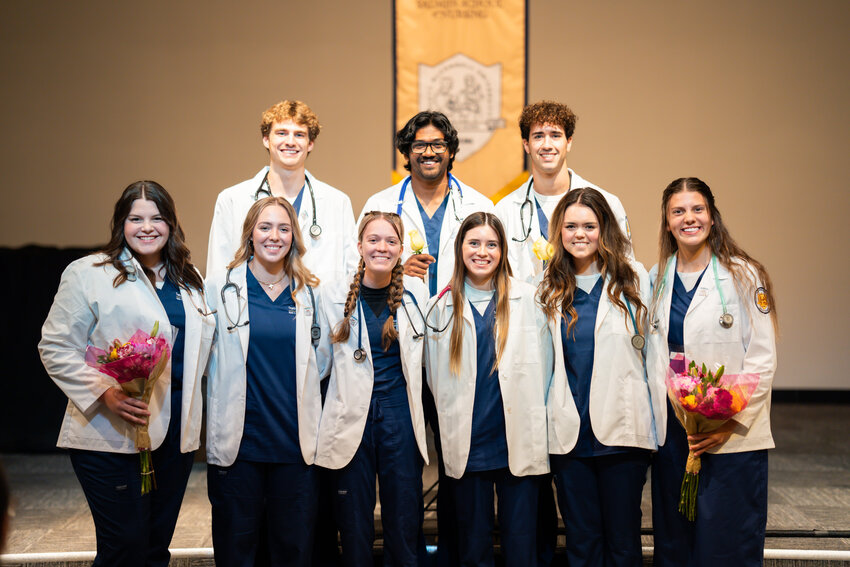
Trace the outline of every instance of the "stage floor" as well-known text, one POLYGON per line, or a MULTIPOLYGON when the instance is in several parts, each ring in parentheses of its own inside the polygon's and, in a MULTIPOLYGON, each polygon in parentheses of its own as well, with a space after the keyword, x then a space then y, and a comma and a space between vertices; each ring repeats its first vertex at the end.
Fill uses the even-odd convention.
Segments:
MULTIPOLYGON (((772 413, 774 435, 777 448, 769 453, 768 549, 850 550, 850 444, 847 439, 850 428, 850 408, 846 405, 776 403, 772 413)), ((15 513, 5 554, 80 551, 95 550, 94 528, 85 499, 73 473, 67 453, 44 455, 5 454, 1 456, 12 486, 15 513)), ((210 508, 206 492, 205 464, 196 462, 189 483, 171 548, 196 548, 211 547, 210 508)), ((643 528, 651 528, 648 482, 643 501, 643 528)), ((436 467, 433 463, 424 473, 424 487, 432 486, 436 476, 436 467)), ((426 517, 426 532, 434 529, 434 514, 430 511, 426 517)), ((651 546, 651 535, 644 536, 644 545, 651 546)))

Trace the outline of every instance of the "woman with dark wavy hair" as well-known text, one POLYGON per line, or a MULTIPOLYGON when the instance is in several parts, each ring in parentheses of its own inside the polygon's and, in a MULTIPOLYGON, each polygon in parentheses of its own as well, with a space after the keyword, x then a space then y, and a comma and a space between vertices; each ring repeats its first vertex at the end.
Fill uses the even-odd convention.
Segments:
POLYGON ((70 459, 92 511, 97 537, 96 566, 168 566, 170 554, 168 550, 196 450, 199 446, 202 408, 201 378, 205 369, 214 329, 214 319, 205 306, 202 280, 190 260, 172 198, 162 186, 152 181, 139 181, 127 187, 115 205, 111 226, 111 239, 102 252, 74 261, 64 272, 53 304, 43 327, 39 349, 45 369, 69 399, 57 445, 70 449, 70 459), (127 396, 113 379, 85 364, 87 345, 104 348, 115 340, 126 341, 137 329, 150 332, 158 321, 160 334, 173 345, 168 365, 156 384, 149 404, 127 396), (142 496, 140 465, 135 444, 135 426, 149 423, 156 488, 142 496))
POLYGON ((746 408, 713 432, 687 436, 668 403, 661 404, 657 418, 661 426, 660 444, 652 466, 653 519, 656 566, 762 565, 767 513, 767 449, 774 447, 769 420, 771 387, 776 365, 776 314, 772 285, 766 269, 737 245, 724 223, 709 186, 697 178, 679 178, 669 184, 662 195, 659 263, 652 269, 653 297, 649 318, 651 325, 648 365, 651 380, 663 381, 669 367, 682 372, 685 358, 714 370, 723 364, 726 374, 757 373, 760 381, 746 408), (688 521, 678 510, 682 479, 689 450, 702 459, 695 522, 688 521))
POLYGON ((662 387, 651 391, 647 384, 643 355, 646 307, 650 293, 646 269, 629 257, 630 245, 605 197, 593 188, 579 188, 566 193, 553 211, 550 239, 554 252, 539 288, 540 300, 549 322, 555 356, 554 376, 548 399, 550 465, 556 484, 559 507, 567 529, 566 546, 570 565, 639 567, 642 563, 640 502, 652 451, 657 447, 651 398, 664 396, 662 387))

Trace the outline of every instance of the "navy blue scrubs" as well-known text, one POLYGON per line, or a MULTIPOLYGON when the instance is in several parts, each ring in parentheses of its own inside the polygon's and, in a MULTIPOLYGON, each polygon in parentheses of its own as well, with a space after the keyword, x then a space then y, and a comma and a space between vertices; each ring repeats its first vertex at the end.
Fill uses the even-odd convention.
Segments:
MULTIPOLYGON (((762 566, 767 510, 767 475, 768 459, 766 450, 720 454, 702 453, 698 488, 696 519, 690 523, 678 510, 681 486, 689 450, 685 430, 678 421, 668 399, 667 404, 667 436, 664 444, 653 457, 652 472, 652 507, 655 565, 662 567, 684 566, 697 567, 723 565, 762 566)), ((668 344, 671 354, 684 352, 684 319, 704 272, 689 291, 675 271, 671 303, 668 337, 668 344)), ((681 367, 673 370, 683 371, 685 366, 679 362, 681 367)))
MULTIPOLYGON (((590 392, 595 352, 595 329, 598 307, 603 289, 603 280, 599 276, 589 293, 580 288, 576 288, 573 303, 577 318, 571 333, 567 333, 567 318, 562 319, 561 329, 563 352, 569 386, 580 417, 579 435, 575 447, 566 455, 550 455, 550 463, 558 494, 559 504, 566 528, 566 546, 569 565, 640 566, 642 561, 640 534, 641 516, 640 506, 642 491, 650 461, 650 451, 638 448, 605 446, 595 437, 590 420, 590 392)), ((611 387, 617 387, 617 376, 597 378, 611 381, 611 387)))
POLYGON ((341 536, 343 564, 350 566, 374 566, 373 552, 376 475, 379 483, 384 546, 384 565, 413 566, 418 564, 418 547, 422 534, 423 509, 422 490, 422 460, 414 433, 398 339, 391 342, 387 350, 383 349, 382 329, 390 314, 387 298, 389 288, 373 289, 361 285, 360 322, 351 322, 353 334, 363 331, 368 333, 374 376, 371 399, 361 444, 350 463, 338 472, 335 509, 341 536))
MULTIPOLYGON (((461 565, 467 566, 493 566, 494 490, 494 485, 498 498, 498 519, 500 528, 502 553, 506 566, 533 566, 537 561, 536 525, 537 521, 538 477, 515 477, 508 468, 508 451, 505 428, 504 407, 499 383, 498 370, 492 370, 496 359, 494 330, 496 301, 494 294, 482 315, 473 304, 472 309, 475 322, 477 353, 477 372, 473 406, 470 450, 466 470, 461 478, 455 481, 455 491, 458 535, 457 542, 461 565)), ((466 286, 468 296, 482 293, 466 286)))
POLYGON ((97 552, 93 566, 168 566, 170 555, 168 548, 172 538, 194 457, 194 452, 180 453, 180 439, 184 349, 185 341, 185 314, 181 298, 182 291, 167 277, 157 294, 168 316, 168 324, 178 329, 172 350, 171 369, 171 415, 166 436, 161 446, 151 453, 157 488, 145 496, 141 495, 140 463, 138 454, 126 454, 72 449, 70 453, 72 465, 86 496, 96 527, 97 552))
POLYGON ((274 301, 269 297, 249 269, 246 273, 250 335, 246 366, 246 405, 244 429, 237 460, 230 467, 208 466, 208 492, 212 507, 212 527, 216 564, 232 566, 253 566, 258 555, 265 556, 266 552, 257 549, 261 541, 268 541, 267 560, 273 565, 310 565, 316 512, 317 478, 314 468, 305 464, 300 449, 297 421, 297 398, 295 380, 296 307, 290 289, 285 289, 274 301), (266 540, 261 537, 261 529, 268 529, 266 540))

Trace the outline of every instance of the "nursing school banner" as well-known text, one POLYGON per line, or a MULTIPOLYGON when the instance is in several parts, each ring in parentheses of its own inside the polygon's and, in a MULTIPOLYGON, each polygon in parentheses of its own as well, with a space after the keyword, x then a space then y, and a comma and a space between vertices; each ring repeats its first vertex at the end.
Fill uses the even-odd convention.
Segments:
MULTIPOLYGON (((525 0, 394 0, 395 88, 394 122, 396 131, 420 110, 438 110, 446 114, 459 133, 460 143, 452 171, 459 179, 488 196, 500 197, 524 180, 524 156, 517 120, 526 100, 526 34, 527 14, 525 0)), ((403 157, 394 151, 394 182, 406 176, 403 157)))

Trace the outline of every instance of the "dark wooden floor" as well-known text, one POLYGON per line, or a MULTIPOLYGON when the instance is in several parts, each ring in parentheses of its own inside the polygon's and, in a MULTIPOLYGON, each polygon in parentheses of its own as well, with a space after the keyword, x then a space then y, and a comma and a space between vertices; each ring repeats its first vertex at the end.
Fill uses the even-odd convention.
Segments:
MULTIPOLYGON (((774 404, 772 419, 777 448, 770 453, 769 476, 768 549, 799 549, 850 550, 850 405, 790 404, 774 404)), ((94 529, 88 509, 65 453, 45 455, 1 455, 12 485, 15 514, 6 553, 27 553, 85 551, 95 550, 94 529)), ((171 548, 196 548, 211 547, 210 508, 206 493, 205 465, 196 462, 189 484, 171 548)), ((643 496, 643 527, 651 528, 648 488, 643 496)), ((426 470, 425 487, 431 486, 436 473, 433 465, 426 470)), ((433 524, 433 512, 426 519, 426 528, 433 524)), ((651 547, 651 536, 646 536, 644 543, 651 547)))

